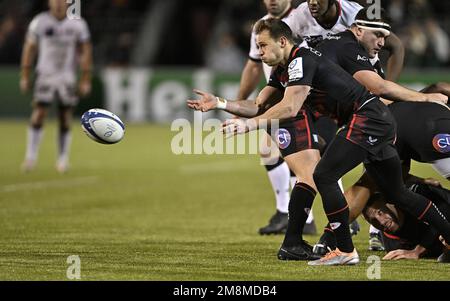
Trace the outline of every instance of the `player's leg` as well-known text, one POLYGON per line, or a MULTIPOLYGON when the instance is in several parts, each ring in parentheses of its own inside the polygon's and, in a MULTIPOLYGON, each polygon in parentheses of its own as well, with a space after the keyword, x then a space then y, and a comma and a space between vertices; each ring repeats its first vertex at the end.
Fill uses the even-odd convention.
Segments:
POLYGON ((22 165, 22 169, 24 172, 28 172, 32 170, 36 163, 41 142, 43 134, 43 128, 44 122, 48 113, 49 108, 49 104, 41 102, 33 101, 33 107, 27 134, 27 141, 26 152, 24 161, 22 165))
POLYGON ((340 136, 336 136, 317 166, 314 175, 314 180, 322 197, 323 206, 331 227, 336 237, 337 248, 344 253, 348 253, 353 252, 354 248, 349 229, 349 211, 348 204, 337 182, 341 177, 358 165, 367 157, 367 151, 361 147, 351 142, 340 136))
POLYGON ((276 141, 285 160, 289 167, 296 175, 297 181, 291 192, 291 197, 289 203, 289 216, 288 225, 283 243, 278 253, 279 260, 306 260, 316 258, 312 253, 312 247, 305 243, 302 238, 304 226, 310 212, 313 201, 316 194, 316 187, 312 178, 313 171, 320 157, 317 135, 310 112, 306 110, 302 110, 300 115, 295 118, 280 124, 280 128, 271 133, 276 141))
POLYGON ((303 242, 302 234, 306 221, 311 210, 312 206, 317 190, 312 177, 313 172, 320 158, 320 154, 318 150, 314 149, 308 149, 289 155, 284 158, 290 168, 296 174, 297 182, 292 190, 289 205, 289 218, 288 225, 284 240, 278 254, 279 260, 306 260, 315 259, 312 255, 312 247, 303 242))
POLYGON ((67 172, 69 165, 69 155, 71 140, 71 126, 72 120, 73 108, 70 106, 60 105, 58 115, 59 126, 57 146, 58 146, 58 155, 57 159, 56 168, 58 172, 63 173, 67 172))
POLYGON ((267 133, 260 146, 260 155, 262 164, 265 166, 271 185, 275 194, 276 204, 276 213, 272 216, 267 225, 259 229, 259 233, 262 235, 267 234, 278 234, 285 233, 287 227, 288 217, 288 207, 290 195, 289 194, 290 171, 288 166, 281 157, 278 148, 267 133))
POLYGON ((380 161, 371 161, 370 164, 366 164, 366 168, 369 173, 385 196, 387 200, 393 202, 401 208, 420 220, 427 222, 440 232, 446 241, 450 241, 450 224, 444 216, 432 202, 424 197, 409 190, 405 186, 403 182, 401 165, 397 154, 393 157, 380 161))

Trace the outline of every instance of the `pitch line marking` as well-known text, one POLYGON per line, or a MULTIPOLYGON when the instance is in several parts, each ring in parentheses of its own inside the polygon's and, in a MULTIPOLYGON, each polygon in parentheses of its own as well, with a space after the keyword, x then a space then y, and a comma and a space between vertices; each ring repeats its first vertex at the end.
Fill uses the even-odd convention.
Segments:
POLYGON ((82 177, 57 180, 41 181, 24 183, 16 184, 10 184, 1 186, 1 192, 13 192, 25 190, 33 190, 49 188, 66 187, 91 184, 98 180, 98 176, 90 176, 88 177, 82 177))

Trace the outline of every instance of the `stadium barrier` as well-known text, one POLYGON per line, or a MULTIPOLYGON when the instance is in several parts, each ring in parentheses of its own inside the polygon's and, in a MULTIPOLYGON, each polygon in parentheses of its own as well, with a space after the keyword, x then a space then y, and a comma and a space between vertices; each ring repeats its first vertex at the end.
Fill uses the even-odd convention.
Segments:
MULTIPOLYGON (((172 68, 132 68, 128 69, 114 68, 106 68, 94 73, 92 94, 87 99, 82 99, 76 111, 78 115, 87 110, 96 107, 105 108, 112 111, 128 122, 141 122, 170 123, 175 119, 184 118, 192 121, 194 114, 184 105, 187 99, 193 97, 192 89, 196 88, 217 94, 224 97, 233 99, 237 94, 240 78, 240 74, 218 74, 206 69, 172 68)), ((24 95, 19 92, 19 68, 0 68, 0 91, 2 91, 2 104, 0 112, 0 118, 21 118, 28 117, 31 109, 30 104, 31 95, 24 95)), ((414 89, 420 89, 429 84, 439 81, 450 81, 450 71, 442 72, 411 72, 404 72, 400 82, 414 89)), ((204 119, 211 118, 222 119, 229 115, 223 112, 209 112, 204 115, 204 119)), ((265 85, 261 81, 261 86, 265 85)))

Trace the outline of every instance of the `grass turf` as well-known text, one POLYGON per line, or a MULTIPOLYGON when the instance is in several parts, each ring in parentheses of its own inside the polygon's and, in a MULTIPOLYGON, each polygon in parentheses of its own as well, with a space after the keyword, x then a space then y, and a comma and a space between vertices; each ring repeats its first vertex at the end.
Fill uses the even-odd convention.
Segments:
MULTIPOLYGON (((0 131, 2 135, 0 173, 0 280, 66 280, 67 257, 71 255, 81 256, 81 280, 367 280, 368 256, 384 254, 367 251, 367 225, 361 218, 362 231, 353 239, 363 261, 356 267, 308 267, 305 262, 285 262, 277 260, 276 255, 283 236, 258 236, 257 229, 265 224, 274 211, 274 198, 265 172, 255 155, 223 156, 191 155, 176 156, 171 153, 170 142, 174 134, 168 127, 151 125, 129 125, 123 142, 110 146, 100 145, 90 140, 74 125, 71 161, 72 167, 68 174, 59 175, 54 168, 56 152, 56 126, 53 121, 47 125, 38 165, 33 173, 23 174, 19 169, 25 149, 26 121, 0 121, 0 131)), ((381 280, 450 280, 448 265, 437 264, 435 260, 381 262, 381 280)), ((413 170, 424 176, 439 177, 428 165, 414 163, 413 170)), ((317 197, 314 207, 317 225, 320 229, 325 223, 321 202, 317 197)), ((351 185, 362 170, 358 168, 344 178, 344 186, 351 185)), ((306 236, 307 241, 314 243, 320 236, 306 236)))

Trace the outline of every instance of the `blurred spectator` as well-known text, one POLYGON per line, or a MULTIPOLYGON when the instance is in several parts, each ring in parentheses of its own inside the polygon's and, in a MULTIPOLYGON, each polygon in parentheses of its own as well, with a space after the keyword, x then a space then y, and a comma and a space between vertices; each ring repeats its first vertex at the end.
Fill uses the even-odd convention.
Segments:
MULTIPOLYGON (((433 56, 430 61, 436 62, 435 66, 439 66, 448 62, 449 58, 449 46, 450 48, 449 38, 447 34, 439 25, 434 19, 428 18, 425 22, 425 31, 428 38, 429 45, 430 51, 426 52, 434 55, 433 56)), ((427 64, 430 64, 429 60, 427 64)))
POLYGON ((206 66, 211 69, 218 72, 229 73, 239 73, 244 65, 246 60, 246 55, 237 45, 233 36, 228 32, 224 32, 219 37, 217 45, 213 45, 209 50, 206 55, 206 66))
MULTIPOLYGON (((82 15, 87 21, 91 29, 96 64, 127 65, 139 38, 139 33, 149 11, 157 1, 176 1, 175 10, 170 14, 172 18, 165 21, 160 34, 163 38, 157 41, 158 48, 154 60, 159 65, 177 65, 200 66, 208 65, 215 69, 231 72, 240 61, 241 53, 247 53, 250 32, 253 24, 264 12, 262 0, 243 1, 239 0, 192 0, 188 1, 176 0, 150 0, 144 1, 122 0, 97 0, 93 1, 81 0, 82 15), (224 22, 228 24, 227 32, 216 37, 217 28, 224 22), (206 50, 210 44, 216 44, 215 52, 206 50), (221 53, 224 58, 219 58, 221 53), (219 61, 228 62, 224 64, 219 61)), ((448 33, 450 29, 450 0, 381 0, 382 6, 388 11, 393 29, 405 43, 407 65, 418 66, 436 66, 449 63, 449 42, 448 33)), ((0 64, 18 64, 20 59, 25 30, 32 16, 46 9, 48 0, 26 0, 0 1, 0 64)), ((292 0, 294 7, 306 0, 292 0)), ((353 0, 365 5, 370 5, 367 0, 353 0)))
POLYGON ((7 15, 0 23, 0 64, 6 64, 17 63, 20 61, 21 53, 22 46, 23 32, 19 23, 15 17, 11 15, 7 15))

